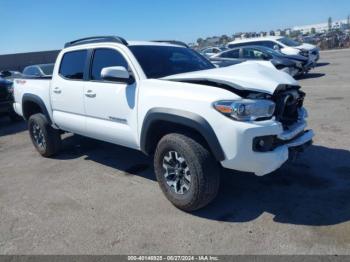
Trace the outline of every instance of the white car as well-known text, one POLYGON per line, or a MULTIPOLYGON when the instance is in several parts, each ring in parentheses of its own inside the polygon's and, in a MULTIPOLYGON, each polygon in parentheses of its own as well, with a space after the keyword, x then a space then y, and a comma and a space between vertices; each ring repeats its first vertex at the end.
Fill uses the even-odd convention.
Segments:
POLYGON ((139 150, 154 157, 155 173, 160 186, 167 198, 176 206, 184 210, 195 210, 208 204, 215 196, 219 188, 221 167, 254 173, 259 176, 267 174, 279 168, 288 158, 290 153, 303 148, 311 142, 313 135, 312 130, 306 130, 306 111, 303 107, 304 94, 295 80, 290 76, 264 64, 246 62, 226 68, 216 68, 207 60, 196 52, 183 46, 167 43, 143 42, 129 42, 119 37, 92 37, 67 43, 58 56, 53 73, 52 80, 42 79, 16 79, 14 89, 15 103, 14 110, 28 121, 29 134, 36 149, 43 157, 50 157, 59 152, 62 131, 74 133, 139 150))
POLYGON ((278 50, 284 54, 289 55, 302 55, 309 58, 309 61, 315 65, 320 57, 319 52, 319 48, 311 44, 304 43, 300 43, 296 41, 286 37, 276 36, 267 36, 267 37, 240 39, 233 41, 227 44, 227 48, 233 48, 246 46, 248 45, 263 46, 278 50))
POLYGON ((51 77, 54 68, 54 64, 40 64, 36 65, 32 65, 25 67, 22 74, 27 77, 51 77))
POLYGON ((212 57, 213 56, 226 50, 228 49, 224 47, 207 47, 199 51, 201 54, 208 58, 212 57))

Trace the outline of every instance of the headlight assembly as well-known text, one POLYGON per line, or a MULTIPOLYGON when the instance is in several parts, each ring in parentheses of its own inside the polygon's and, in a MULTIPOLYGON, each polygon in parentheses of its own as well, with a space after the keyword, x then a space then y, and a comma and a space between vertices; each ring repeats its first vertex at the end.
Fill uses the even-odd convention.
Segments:
POLYGON ((273 101, 262 99, 253 100, 251 99, 243 99, 241 100, 232 100, 218 101, 214 103, 214 108, 221 113, 234 119, 238 121, 251 121, 268 118, 272 118, 275 108, 275 104, 273 101))

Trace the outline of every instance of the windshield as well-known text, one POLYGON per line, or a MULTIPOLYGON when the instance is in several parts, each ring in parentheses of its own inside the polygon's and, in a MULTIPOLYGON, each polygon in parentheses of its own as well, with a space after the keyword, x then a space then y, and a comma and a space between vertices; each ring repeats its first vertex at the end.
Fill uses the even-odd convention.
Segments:
POLYGON ((196 52, 194 50, 187 48, 171 46, 149 46, 145 45, 143 46, 129 46, 129 48, 136 58, 141 66, 147 78, 160 78, 165 77, 171 75, 202 70, 211 69, 216 67, 212 63, 196 52))
POLYGON ((45 65, 41 65, 40 68, 44 74, 49 76, 53 74, 54 66, 54 64, 49 64, 45 65))
POLYGON ((289 38, 285 38, 287 37, 283 38, 281 38, 277 40, 287 46, 292 47, 300 46, 302 44, 298 42, 289 38))

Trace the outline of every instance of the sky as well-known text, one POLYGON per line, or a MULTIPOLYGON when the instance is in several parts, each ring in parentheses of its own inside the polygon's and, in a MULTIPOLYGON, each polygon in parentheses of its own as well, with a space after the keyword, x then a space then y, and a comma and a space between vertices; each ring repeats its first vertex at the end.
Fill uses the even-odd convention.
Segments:
POLYGON ((236 32, 253 31, 264 31, 287 28, 292 26, 326 22, 328 17, 332 17, 333 21, 346 18, 350 13, 350 0, 209 0, 61 0, 57 1, 37 0, 0 0, 0 19, 1 23, 0 46, 0 54, 4 54, 61 49, 66 42, 82 37, 98 35, 118 35, 131 40, 174 39, 189 42, 195 42, 198 38, 224 34, 231 35, 236 32))

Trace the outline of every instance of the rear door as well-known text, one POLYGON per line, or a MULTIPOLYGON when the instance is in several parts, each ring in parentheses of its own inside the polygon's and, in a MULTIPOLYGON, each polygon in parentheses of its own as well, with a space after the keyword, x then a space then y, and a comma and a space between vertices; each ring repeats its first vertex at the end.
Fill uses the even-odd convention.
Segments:
POLYGON ((75 133, 84 134, 86 130, 84 100, 84 84, 85 86, 84 76, 87 65, 88 50, 79 50, 75 51, 71 51, 64 53, 62 59, 57 61, 61 61, 58 70, 54 75, 50 92, 53 112, 53 117, 55 122, 61 129, 75 133))
POLYGON ((101 78, 101 72, 104 67, 120 66, 124 67, 131 72, 128 62, 122 51, 112 48, 99 48, 94 50, 92 57, 90 69, 89 78, 84 88, 84 96, 86 115, 86 124, 88 136, 133 148, 137 148, 137 135, 135 131, 137 127, 136 123, 137 119, 136 100, 136 82, 130 84, 118 81, 106 81, 101 78))

